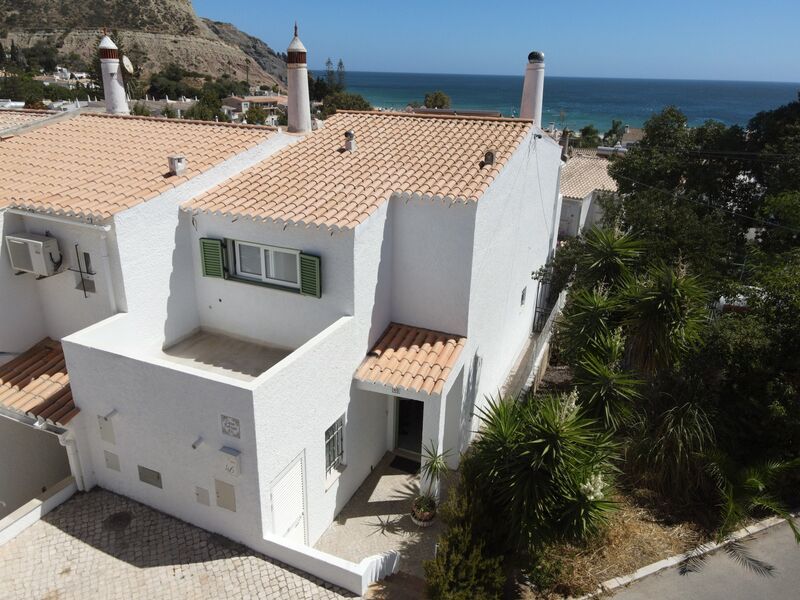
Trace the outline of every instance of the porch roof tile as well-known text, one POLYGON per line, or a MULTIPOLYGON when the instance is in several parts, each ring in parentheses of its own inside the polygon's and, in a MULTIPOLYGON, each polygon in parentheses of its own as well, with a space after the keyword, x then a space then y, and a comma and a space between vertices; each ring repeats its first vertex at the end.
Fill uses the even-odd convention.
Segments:
POLYGON ((0 405, 4 408, 61 426, 65 425, 80 411, 74 404, 62 347, 60 343, 49 338, 45 338, 34 346, 11 361, 0 367, 0 405))
POLYGON ((392 322, 356 371, 355 378, 365 383, 381 385, 402 391, 440 395, 449 376, 466 342, 467 337, 392 322))

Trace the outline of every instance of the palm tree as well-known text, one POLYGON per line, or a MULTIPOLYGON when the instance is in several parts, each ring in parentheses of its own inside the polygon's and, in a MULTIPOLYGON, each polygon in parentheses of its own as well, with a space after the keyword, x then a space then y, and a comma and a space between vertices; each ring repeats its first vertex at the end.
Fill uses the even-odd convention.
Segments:
POLYGON ((602 283, 614 288, 622 283, 624 278, 640 259, 644 249, 644 243, 631 234, 623 233, 613 229, 604 229, 595 226, 586 234, 583 245, 583 251, 577 260, 578 272, 581 280, 591 282, 590 287, 602 283))
POLYGON ((653 375, 659 370, 672 366, 691 347, 700 341, 706 321, 706 293, 695 276, 689 275, 683 267, 673 267, 662 264, 649 267, 644 277, 628 279, 622 294, 626 307, 623 321, 628 344, 628 360, 644 374, 653 375))

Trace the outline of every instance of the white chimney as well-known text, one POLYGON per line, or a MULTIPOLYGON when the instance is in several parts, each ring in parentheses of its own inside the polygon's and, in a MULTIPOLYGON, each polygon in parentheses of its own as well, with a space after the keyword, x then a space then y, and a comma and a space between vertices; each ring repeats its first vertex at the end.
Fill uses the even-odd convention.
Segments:
POLYGON ((350 130, 345 133, 345 142, 344 147, 345 151, 350 152, 355 152, 357 149, 357 144, 355 138, 355 131, 350 130))
POLYGON ((522 98, 520 112, 520 118, 528 120, 532 120, 537 126, 541 127, 543 100, 544 76, 545 66, 543 53, 538 51, 533 51, 528 56, 528 62, 525 73, 522 98))
POLYGON ((108 36, 104 35, 99 44, 101 66, 105 96, 106 112, 113 114, 130 114, 121 68, 119 52, 118 48, 108 36))
POLYGON ((187 167, 187 158, 183 155, 172 155, 168 157, 169 173, 174 176, 182 175, 185 171, 187 167))
POLYGON ((306 133, 310 132, 312 127, 310 109, 310 98, 309 94, 306 49, 299 38, 297 25, 295 23, 294 36, 287 50, 288 100, 287 104, 288 132, 306 133))

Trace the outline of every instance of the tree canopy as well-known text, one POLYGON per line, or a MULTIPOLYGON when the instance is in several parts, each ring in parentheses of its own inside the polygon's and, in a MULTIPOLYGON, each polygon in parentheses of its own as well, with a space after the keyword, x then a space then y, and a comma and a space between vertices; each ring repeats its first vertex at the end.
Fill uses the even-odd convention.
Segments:
POLYGON ((443 109, 450 108, 451 104, 451 99, 446 93, 440 90, 436 90, 425 95, 424 101, 424 105, 426 108, 439 109, 443 109))

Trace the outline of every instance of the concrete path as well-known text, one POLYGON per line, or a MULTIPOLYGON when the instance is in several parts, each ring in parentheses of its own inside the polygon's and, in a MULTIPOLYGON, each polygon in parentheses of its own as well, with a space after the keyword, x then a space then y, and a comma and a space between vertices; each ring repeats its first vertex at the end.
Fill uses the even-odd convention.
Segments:
POLYGON ((722 550, 708 556, 699 572, 681 575, 677 568, 669 569, 632 584, 613 595, 614 600, 682 600, 690 598, 694 600, 763 600, 800 598, 800 550, 787 524, 783 523, 754 535, 743 543, 750 555, 773 566, 774 570, 772 576, 765 576, 754 573, 738 563, 722 550))
POLYGON ((166 515, 127 498, 96 488, 91 492, 77 495, 0 548, 0 600, 118 600, 201 600, 205 599, 336 600, 355 596, 329 584, 226 539, 166 515))

